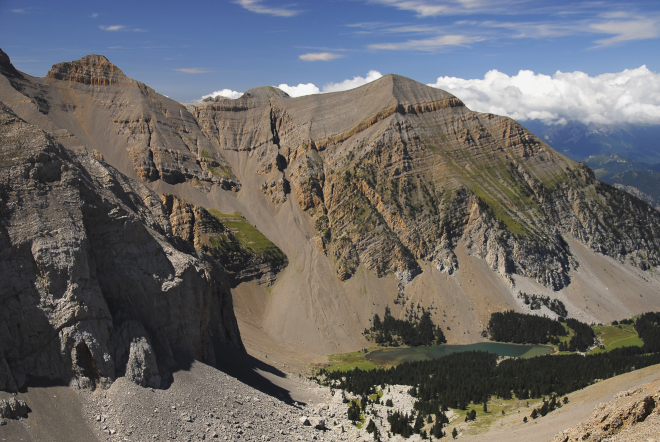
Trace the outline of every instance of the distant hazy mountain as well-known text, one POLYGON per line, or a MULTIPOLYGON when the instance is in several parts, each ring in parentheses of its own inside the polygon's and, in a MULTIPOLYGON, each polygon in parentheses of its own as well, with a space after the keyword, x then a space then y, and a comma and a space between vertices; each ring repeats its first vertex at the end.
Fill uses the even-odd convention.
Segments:
POLYGON ((530 130, 554 148, 571 159, 582 162, 594 171, 596 178, 634 195, 656 208, 660 207, 660 129, 660 125, 639 125, 627 124, 614 126, 596 125, 586 125, 580 122, 572 121, 565 125, 548 126, 542 123, 531 121, 523 124, 530 130))
POLYGON ((548 126, 538 121, 525 121, 523 125, 554 148, 575 161, 581 161, 592 155, 606 155, 617 154, 623 157, 640 162, 651 164, 660 163, 660 125, 635 125, 631 124, 611 125, 587 125, 573 120, 565 125, 548 126))

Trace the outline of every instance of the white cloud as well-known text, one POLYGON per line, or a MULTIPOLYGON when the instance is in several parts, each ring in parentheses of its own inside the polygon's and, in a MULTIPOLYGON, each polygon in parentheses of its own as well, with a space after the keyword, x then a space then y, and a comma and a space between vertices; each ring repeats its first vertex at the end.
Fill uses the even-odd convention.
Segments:
POLYGON ((564 124, 569 120, 576 120, 585 123, 612 124, 621 123, 660 124, 660 74, 651 72, 646 66, 617 73, 608 73, 592 77, 580 71, 565 73, 559 71, 552 76, 537 74, 531 71, 521 70, 516 76, 509 76, 496 70, 491 70, 481 79, 464 79, 453 77, 439 77, 436 83, 428 85, 445 90, 457 96, 472 110, 509 116, 519 121, 540 120, 547 124, 564 124))
POLYGON ((92 13, 91 16, 91 18, 96 18, 100 15, 97 13, 92 13))
POLYGON ((299 56, 300 59, 306 61, 328 61, 339 58, 343 58, 343 55, 330 53, 326 52, 320 53, 310 53, 304 54, 299 56))
POLYGON ((380 72, 374 70, 370 70, 367 74, 365 78, 358 76, 352 78, 354 79, 347 79, 341 82, 337 83, 329 83, 323 86, 323 93, 332 92, 343 91, 353 89, 371 82, 383 76, 380 72))
POLYGON ((288 94, 292 97, 296 97, 308 95, 317 94, 321 92, 318 87, 312 83, 302 84, 302 83, 297 86, 290 86, 286 84, 281 84, 277 87, 282 90, 288 94))
MULTIPOLYGON (((342 91, 352 89, 366 84, 382 77, 381 73, 374 70, 370 70, 365 77, 356 76, 351 79, 347 79, 337 83, 327 83, 320 89, 312 83, 302 84, 295 86, 290 86, 286 84, 281 84, 277 87, 293 97, 297 97, 316 94, 342 91)), ((221 96, 233 99, 239 98, 243 93, 234 91, 229 89, 225 89, 202 96, 202 100, 208 97, 212 97, 221 96)))
POLYGON ((649 39, 660 36, 660 20, 651 18, 645 19, 640 19, 625 21, 611 21, 599 23, 594 23, 590 25, 590 29, 594 32, 611 34, 615 36, 608 38, 595 41, 601 46, 608 46, 632 40, 649 39))
POLYGON ((106 31, 120 31, 125 29, 125 26, 123 25, 118 25, 106 26, 101 25, 99 28, 106 31))
POLYGON ((382 73, 372 70, 367 73, 366 77, 357 76, 337 83, 327 83, 320 89, 312 83, 304 84, 300 84, 297 86, 290 86, 286 84, 280 84, 278 87, 293 97, 323 93, 343 91, 356 88, 382 77, 382 73))
POLYGON ((520 3, 520 0, 499 0, 495 1, 491 0, 369 0, 369 2, 394 7, 400 10, 410 11, 416 13, 418 17, 430 17, 442 15, 448 15, 463 14, 488 11, 491 12, 495 9, 501 9, 515 2, 520 3))
POLYGON ((202 96, 201 100, 203 100, 207 98, 214 98, 218 96, 222 96, 223 97, 232 99, 236 99, 243 95, 243 94, 244 93, 235 91, 228 89, 221 89, 223 90, 213 92, 213 93, 206 95, 202 96))
POLYGON ((147 30, 139 28, 136 28, 130 29, 123 25, 119 25, 105 26, 102 25, 98 27, 101 28, 99 29, 106 31, 115 31, 143 32, 147 32, 147 30))
POLYGON ((449 46, 466 46, 471 43, 482 41, 483 37, 472 37, 461 35, 443 35, 434 38, 419 40, 409 40, 405 42, 395 43, 372 44, 368 46, 369 49, 376 50, 406 50, 429 51, 434 51, 449 46))
POLYGON ((189 74, 202 74, 212 72, 212 71, 207 69, 201 68, 180 68, 178 69, 172 69, 172 70, 189 74))
POLYGON ((233 2, 252 12, 261 14, 265 14, 282 17, 291 17, 299 14, 300 11, 292 9, 285 7, 272 7, 264 6, 261 0, 237 0, 233 2))

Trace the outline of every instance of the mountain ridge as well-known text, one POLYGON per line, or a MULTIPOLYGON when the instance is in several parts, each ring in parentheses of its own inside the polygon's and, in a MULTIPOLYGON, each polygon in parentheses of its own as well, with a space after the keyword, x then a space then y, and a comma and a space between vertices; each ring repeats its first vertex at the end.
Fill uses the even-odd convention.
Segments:
POLYGON ((96 155, 160 195, 168 194, 180 199, 184 222, 197 208, 227 214, 239 212, 286 255, 288 265, 267 273, 257 271, 231 289, 242 338, 254 352, 270 359, 293 354, 305 361, 332 353, 363 348, 367 343, 360 334, 372 317, 389 304, 396 316, 412 305, 434 306, 433 319, 443 325, 449 343, 477 342, 492 312, 510 309, 523 310, 515 291, 543 294, 563 301, 571 316, 590 322, 624 318, 644 309, 659 308, 658 281, 660 215, 635 198, 597 181, 589 168, 567 159, 510 118, 470 111, 453 95, 392 74, 350 91, 285 99, 270 90, 234 100, 219 98, 183 106, 139 83, 88 83, 65 80, 19 76, 0 76, 0 100, 26 121, 52 134, 55 140, 72 151, 96 155))

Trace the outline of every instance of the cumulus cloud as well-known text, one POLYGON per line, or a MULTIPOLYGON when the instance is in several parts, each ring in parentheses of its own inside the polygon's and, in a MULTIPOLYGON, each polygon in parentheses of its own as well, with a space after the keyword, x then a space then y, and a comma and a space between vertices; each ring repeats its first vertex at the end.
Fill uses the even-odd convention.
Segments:
POLYGON ((221 89, 223 90, 213 92, 210 94, 202 96, 201 100, 203 100, 207 98, 215 98, 219 96, 221 96, 227 98, 234 99, 238 98, 244 94, 241 92, 234 91, 229 89, 221 89))
POLYGON ((351 79, 347 79, 341 82, 335 83, 327 83, 320 89, 312 83, 304 84, 300 84, 297 86, 290 86, 286 84, 280 84, 278 87, 293 97, 323 93, 343 91, 355 88, 364 85, 383 76, 381 73, 374 70, 370 70, 365 77, 356 76, 351 79))
POLYGON ((337 83, 329 83, 323 86, 323 92, 334 92, 343 91, 356 88, 371 82, 380 78, 383 75, 379 72, 374 70, 370 70, 365 77, 356 76, 351 79, 347 79, 341 82, 337 83))
POLYGON ((305 84, 300 84, 296 86, 290 86, 286 84, 281 84, 277 87, 282 90, 288 94, 292 97, 296 97, 308 95, 317 94, 321 92, 319 88, 312 83, 305 84))
MULTIPOLYGON (((321 89, 312 83, 302 84, 295 86, 290 86, 287 84, 281 84, 277 87, 293 97, 298 97, 308 95, 341 91, 352 89, 364 85, 383 76, 380 72, 374 70, 370 70, 365 77, 356 76, 351 79, 347 79, 343 81, 335 83, 330 82, 324 85, 321 89)), ((229 89, 223 89, 202 97, 202 100, 208 97, 222 96, 227 98, 236 99, 243 95, 243 93, 234 91, 229 89)))
POLYGON ((472 110, 508 116, 519 121, 539 120, 547 124, 564 124, 569 120, 576 120, 586 124, 594 123, 601 124, 633 123, 640 124, 660 124, 660 74, 652 72, 644 65, 636 69, 627 70, 617 73, 608 73, 592 77, 580 71, 566 73, 558 71, 552 76, 537 74, 531 71, 521 70, 517 75, 509 76, 496 70, 491 70, 481 79, 464 79, 453 77, 440 77, 431 86, 445 90, 457 96, 472 110))
POLYGON ((285 7, 270 7, 263 5, 261 0, 237 0, 233 2, 252 12, 261 14, 265 14, 282 17, 291 17, 299 14, 300 11, 292 9, 285 7))
POLYGON ((304 54, 299 56, 300 59, 306 61, 330 61, 334 59, 341 58, 343 57, 343 55, 330 53, 326 52, 320 53, 310 53, 304 54))

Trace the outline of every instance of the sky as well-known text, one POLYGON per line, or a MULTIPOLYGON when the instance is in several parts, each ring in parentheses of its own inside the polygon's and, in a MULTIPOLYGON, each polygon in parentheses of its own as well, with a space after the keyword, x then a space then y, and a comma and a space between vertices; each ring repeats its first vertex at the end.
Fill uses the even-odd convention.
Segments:
POLYGON ((362 85, 390 72, 453 92, 474 110, 510 115, 520 120, 538 119, 549 124, 563 124, 568 118, 588 122, 628 122, 660 124, 660 1, 648 1, 424 0, 368 0, 282 1, 270 0, 160 1, 0 0, 0 44, 18 70, 43 78, 54 63, 75 60, 89 54, 103 54, 129 76, 180 102, 190 102, 215 93, 234 98, 249 88, 264 85, 278 86, 294 96, 341 90, 362 85))

